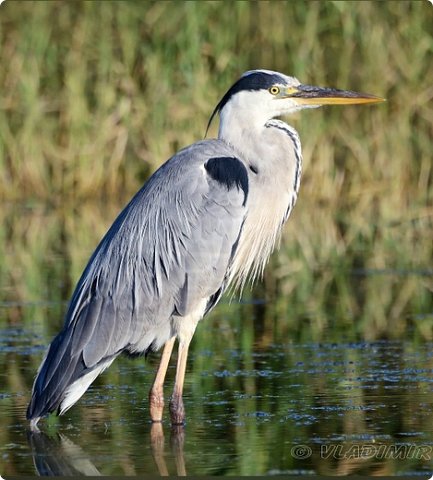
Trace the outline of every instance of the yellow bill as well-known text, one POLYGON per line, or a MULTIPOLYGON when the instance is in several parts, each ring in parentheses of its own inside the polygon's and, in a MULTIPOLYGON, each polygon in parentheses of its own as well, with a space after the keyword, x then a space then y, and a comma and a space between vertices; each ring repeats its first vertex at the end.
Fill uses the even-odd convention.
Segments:
POLYGON ((348 90, 342 90, 331 88, 326 88, 307 85, 299 85, 296 87, 291 87, 287 92, 285 96, 296 99, 299 104, 310 105, 335 105, 358 104, 377 103, 386 101, 385 99, 369 94, 356 92, 348 90))

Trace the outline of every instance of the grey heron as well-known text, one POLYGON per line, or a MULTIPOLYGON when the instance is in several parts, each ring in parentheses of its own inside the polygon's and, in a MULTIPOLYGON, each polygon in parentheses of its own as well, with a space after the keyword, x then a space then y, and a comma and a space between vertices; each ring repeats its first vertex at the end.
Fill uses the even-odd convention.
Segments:
POLYGON ((301 84, 296 78, 268 70, 252 70, 243 74, 217 104, 209 122, 218 114, 220 118, 218 138, 200 141, 179 151, 156 171, 121 212, 96 249, 77 284, 67 311, 63 328, 53 340, 37 373, 27 415, 34 429, 40 418, 51 412, 62 414, 77 402, 97 376, 121 354, 140 355, 164 346, 158 370, 149 395, 151 420, 162 421, 164 401, 163 384, 175 340, 179 342, 176 375, 170 406, 172 424, 183 424, 185 417, 182 395, 189 345, 198 323, 217 303, 228 286, 242 287, 248 278, 255 279, 262 271, 296 202, 301 180, 302 159, 300 139, 296 130, 277 118, 298 110, 329 104, 354 104, 379 102, 384 99, 367 94, 301 84))

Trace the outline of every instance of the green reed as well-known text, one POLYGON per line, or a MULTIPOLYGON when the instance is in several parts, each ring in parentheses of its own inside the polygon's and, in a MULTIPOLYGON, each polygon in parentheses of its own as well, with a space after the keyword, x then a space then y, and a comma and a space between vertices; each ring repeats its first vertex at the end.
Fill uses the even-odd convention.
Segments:
MULTIPOLYGON (((2 298, 29 299, 54 275, 67 274, 67 283, 47 286, 47 292, 66 300, 90 253, 125 201, 162 162, 182 147, 202 138, 210 113, 223 92, 243 71, 253 68, 269 68, 293 74, 303 82, 364 91, 388 98, 386 105, 330 107, 305 112, 288 119, 300 132, 304 154, 304 174, 298 203, 284 233, 281 249, 265 276, 265 296, 274 299, 279 312, 286 315, 290 299, 297 298, 305 306, 317 336, 333 322, 322 313, 329 303, 340 318, 357 318, 357 328, 376 337, 388 330, 399 336, 409 320, 401 321, 403 313, 423 311, 431 305, 432 276, 425 275, 424 292, 416 291, 410 280, 399 281, 383 274, 364 278, 362 296, 350 280, 351 271, 380 271, 388 269, 431 270, 433 251, 433 200, 431 154, 433 120, 431 79, 433 75, 433 8, 426 2, 115 2, 5 2, 0 8, 0 157, 0 198, 14 213, 5 213, 1 234, 3 261, 0 271, 8 289, 2 298), (45 204, 53 206, 59 217, 36 215, 21 225, 17 204, 43 210, 45 204), (99 201, 110 204, 109 214, 93 214, 99 201)), ((423 336, 431 337, 430 328, 423 326, 423 336)), ((216 121, 208 135, 217 134, 216 121)))

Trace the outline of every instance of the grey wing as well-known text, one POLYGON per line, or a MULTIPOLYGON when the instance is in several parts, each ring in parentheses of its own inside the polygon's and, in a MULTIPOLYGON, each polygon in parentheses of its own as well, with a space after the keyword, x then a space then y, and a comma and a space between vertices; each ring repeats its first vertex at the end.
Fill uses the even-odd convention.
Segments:
POLYGON ((196 203, 201 204, 200 211, 190 235, 186 241, 183 256, 184 261, 182 266, 179 270, 184 276, 181 288, 175 299, 175 311, 177 315, 184 316, 188 315, 201 300, 207 299, 205 314, 216 304, 223 292, 226 285, 226 276, 229 265, 237 246, 246 212, 246 202, 248 194, 248 175, 245 166, 235 157, 211 157, 204 164, 205 191, 201 192, 201 199, 196 203))
POLYGON ((180 152, 159 169, 131 201, 112 226, 91 258, 73 295, 63 330, 53 341, 38 374, 28 412, 29 419, 59 408, 68 386, 92 371, 105 368, 120 352, 141 353, 152 347, 157 349, 172 335, 170 318, 186 316, 200 302, 206 301, 206 312, 216 303, 224 290, 227 270, 237 244, 246 212, 246 201, 248 193, 248 174, 244 165, 224 143, 217 141, 209 141, 196 144, 180 152))
MULTIPOLYGON (((218 156, 221 149, 209 142, 204 142, 182 152, 156 174, 142 198, 136 200, 117 236, 123 240, 117 247, 114 241, 110 248, 117 253, 108 255, 115 259, 115 271, 108 274, 110 290, 114 292, 111 310, 104 321, 98 323, 96 331, 87 342, 83 350, 84 359, 87 365, 95 365, 100 359, 123 350, 133 353, 141 353, 150 348, 157 349, 173 335, 171 320, 173 316, 186 317, 205 299, 207 312, 219 299, 225 287, 225 277, 239 237, 246 212, 246 201, 248 193, 248 175, 243 163, 233 156, 218 156), (108 342, 100 342, 101 336, 108 342)), ((227 146, 220 152, 228 155, 227 146)))

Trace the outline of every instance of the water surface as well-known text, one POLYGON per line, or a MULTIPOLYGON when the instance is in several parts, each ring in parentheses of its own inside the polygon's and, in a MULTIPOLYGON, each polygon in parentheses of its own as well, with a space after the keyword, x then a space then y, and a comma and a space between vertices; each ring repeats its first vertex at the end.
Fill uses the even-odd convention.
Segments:
MULTIPOLYGON (((61 326, 71 291, 95 245, 115 214, 108 212, 103 222, 93 211, 85 223, 68 214, 62 217, 31 208, 29 213, 15 209, 2 221, 0 276, 0 473, 4 475, 105 475, 184 474, 195 475, 366 474, 385 475, 406 474, 429 475, 433 470, 433 352, 432 344, 433 280, 432 269, 365 269, 361 256, 355 260, 359 267, 344 270, 328 265, 315 272, 291 253, 286 257, 297 261, 297 269, 279 276, 272 261, 263 282, 251 291, 246 288, 242 300, 226 298, 199 326, 192 343, 185 386, 186 427, 171 428, 166 410, 163 425, 150 424, 147 398, 160 353, 136 360, 120 358, 98 378, 81 400, 60 419, 53 417, 41 422, 41 434, 30 434, 24 416, 35 374, 47 345, 61 326)), ((168 403, 175 374, 175 357, 169 369, 165 394, 168 403)))
MULTIPOLYGON (((120 359, 93 385, 78 404, 60 419, 53 418, 42 424, 41 434, 28 433, 24 416, 35 368, 35 358, 39 361, 48 340, 41 332, 17 326, 0 330, 1 397, 1 472, 5 474, 42 474, 129 475, 148 474, 235 475, 316 473, 321 474, 409 474, 433 471, 433 344, 396 341, 322 343, 310 342, 294 343, 288 340, 266 346, 253 344, 247 353, 230 341, 216 349, 212 342, 204 348, 193 348, 185 388, 187 423, 184 428, 171 428, 166 414, 163 425, 150 425, 148 412, 147 391, 152 380, 158 355, 148 361, 120 359)), ((224 338, 225 332, 216 313, 199 327, 212 338, 224 338)), ((168 374, 166 394, 168 399, 174 376, 174 365, 168 374)))

